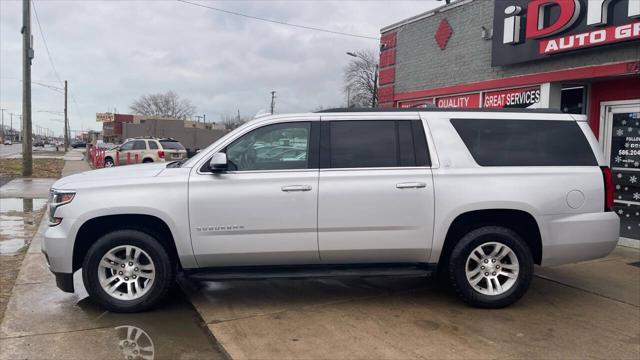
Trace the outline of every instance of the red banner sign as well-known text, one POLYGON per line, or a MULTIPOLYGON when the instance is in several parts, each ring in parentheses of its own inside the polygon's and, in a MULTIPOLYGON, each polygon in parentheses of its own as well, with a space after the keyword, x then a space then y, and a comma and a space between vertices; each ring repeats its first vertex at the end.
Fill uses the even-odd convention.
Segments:
POLYGON ((534 87, 529 87, 486 92, 484 95, 483 106, 485 108, 527 108, 540 102, 541 93, 539 85, 534 87))
POLYGON ((441 97, 436 99, 436 106, 439 108, 478 108, 480 105, 480 93, 476 93, 472 94, 459 95, 455 96, 441 97))

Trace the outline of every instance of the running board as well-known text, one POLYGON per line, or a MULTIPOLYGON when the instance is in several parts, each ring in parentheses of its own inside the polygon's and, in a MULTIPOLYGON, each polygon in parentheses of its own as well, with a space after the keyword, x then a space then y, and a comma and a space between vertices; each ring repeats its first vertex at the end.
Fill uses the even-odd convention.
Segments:
POLYGON ((262 267, 235 267, 215 268, 197 269, 185 270, 184 274, 191 279, 203 281, 238 280, 273 279, 295 279, 333 277, 420 277, 430 275, 435 269, 435 265, 429 264, 421 264, 419 265, 401 265, 371 266, 356 265, 352 266, 311 266, 277 267, 266 266, 262 267))

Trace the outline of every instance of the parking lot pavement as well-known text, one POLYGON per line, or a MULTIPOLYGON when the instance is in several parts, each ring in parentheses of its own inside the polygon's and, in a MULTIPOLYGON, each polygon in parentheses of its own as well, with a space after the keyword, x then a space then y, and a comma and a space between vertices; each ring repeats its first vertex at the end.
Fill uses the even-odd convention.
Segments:
POLYGON ((529 291, 521 301, 506 309, 488 310, 470 308, 437 285, 435 280, 414 278, 380 278, 341 280, 296 280, 213 282, 202 283, 182 281, 192 302, 226 352, 234 359, 255 358, 333 358, 601 358, 640 359, 640 268, 628 264, 640 261, 640 253, 637 249, 619 248, 606 259, 548 269, 537 269, 540 275, 535 277, 529 291))
POLYGON ((182 293, 177 289, 171 292, 158 310, 139 314, 116 314, 105 311, 89 300, 82 284, 80 273, 76 273, 75 280, 76 294, 67 294, 56 288, 54 278, 47 268, 44 257, 40 251, 40 242, 47 225, 44 220, 26 255, 0 328, 0 359, 85 359, 89 358, 98 359, 124 358, 133 359, 159 359, 170 358, 193 359, 223 359, 227 356, 219 349, 199 317, 182 293))

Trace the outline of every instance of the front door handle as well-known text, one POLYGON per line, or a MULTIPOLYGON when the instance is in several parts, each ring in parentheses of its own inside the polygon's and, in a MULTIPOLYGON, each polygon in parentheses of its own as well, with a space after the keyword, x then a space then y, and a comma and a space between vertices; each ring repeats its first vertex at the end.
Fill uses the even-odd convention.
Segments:
POLYGON ((284 186, 280 189, 284 192, 304 191, 308 191, 312 190, 312 187, 308 185, 290 185, 288 186, 284 186))
POLYGON ((424 188, 426 187, 426 183, 422 182, 407 182, 403 183, 400 183, 396 184, 396 188, 400 189, 415 188, 424 188))

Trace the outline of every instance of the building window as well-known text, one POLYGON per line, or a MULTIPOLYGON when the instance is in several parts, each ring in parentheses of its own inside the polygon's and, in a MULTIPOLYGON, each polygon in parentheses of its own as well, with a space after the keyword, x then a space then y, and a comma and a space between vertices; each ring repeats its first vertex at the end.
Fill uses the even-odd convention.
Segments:
POLYGON ((567 85, 563 87, 561 93, 561 108, 562 112, 566 113, 575 114, 585 114, 585 86, 579 85, 567 85))

